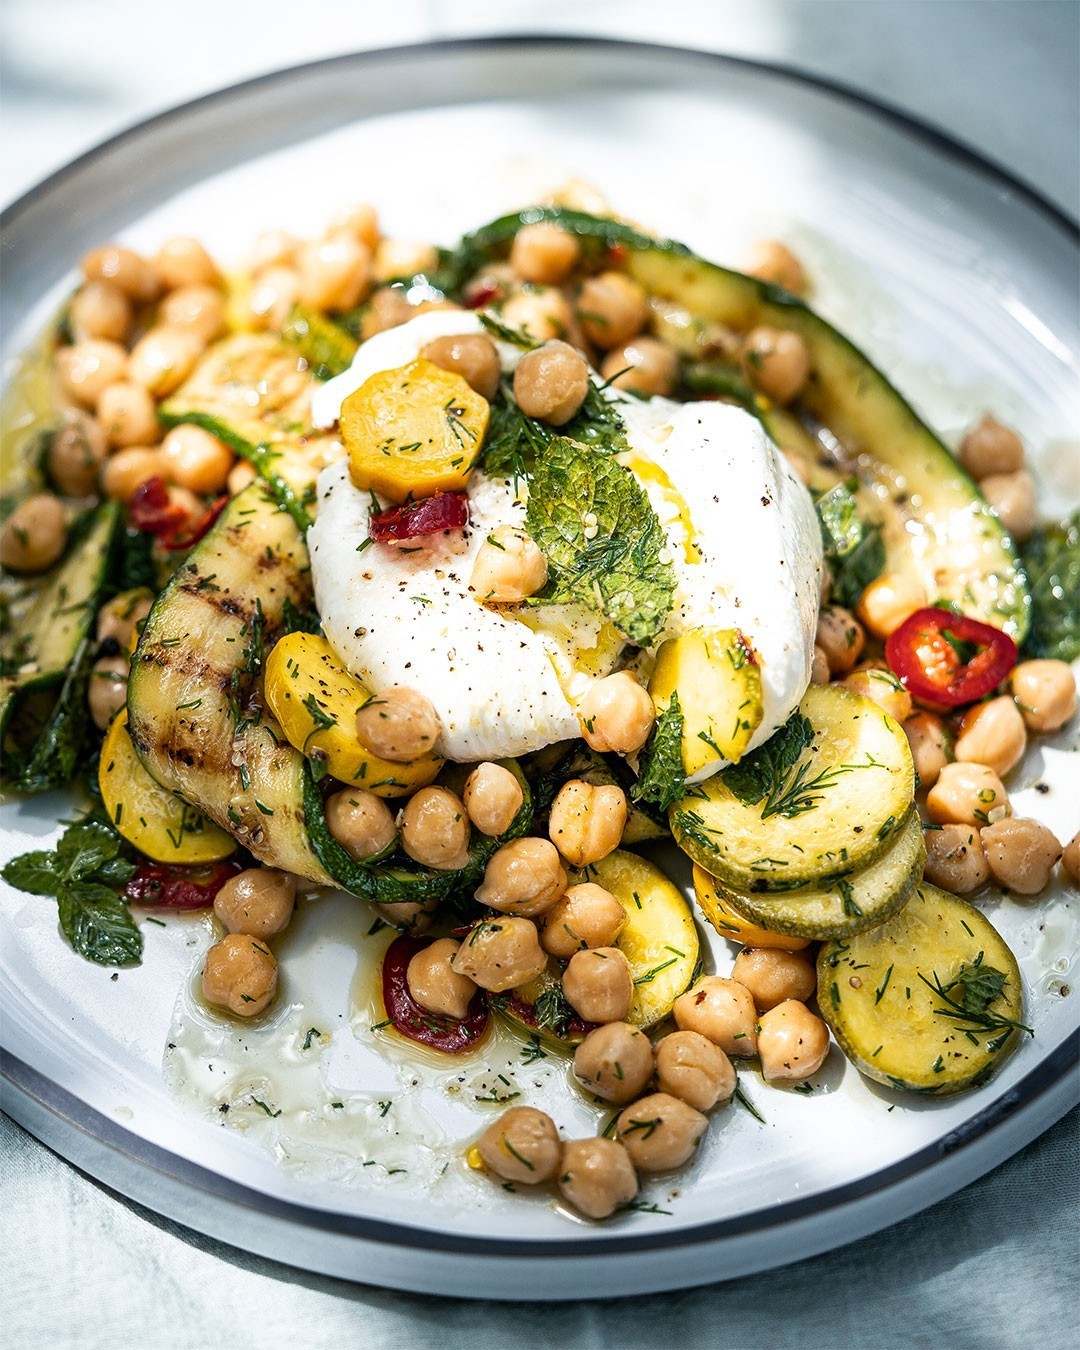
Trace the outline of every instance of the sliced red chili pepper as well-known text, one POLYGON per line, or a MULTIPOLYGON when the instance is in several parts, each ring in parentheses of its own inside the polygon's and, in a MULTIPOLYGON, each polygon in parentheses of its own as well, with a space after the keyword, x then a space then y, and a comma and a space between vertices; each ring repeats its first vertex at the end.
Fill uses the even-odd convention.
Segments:
POLYGON ((460 1020, 433 1014, 424 1009, 413 999, 407 984, 407 969, 412 958, 430 944, 429 940, 402 935, 392 942, 384 955, 382 967, 382 994, 387 1015, 396 1031, 407 1038, 449 1054, 460 1054, 472 1049, 483 1036, 488 1026, 489 1016, 484 995, 479 990, 470 1003, 466 1017, 460 1020))
POLYGON ((996 688, 1019 659, 1017 645, 1006 633, 982 622, 940 608, 923 608, 915 612, 888 637, 884 648, 888 665, 915 700, 932 709, 944 711, 975 702, 996 688))
POLYGON ((188 512, 170 498, 167 485, 162 477, 156 476, 147 479, 136 488, 129 503, 130 522, 137 530, 159 536, 173 535, 188 520, 188 512))
POLYGON ((371 515, 369 523, 369 533, 372 540, 380 542, 410 539, 466 526, 469 516, 468 500, 465 492, 438 492, 432 496, 371 515))
POLYGON ((608 245, 604 259, 609 266, 616 267, 625 264, 628 256, 628 250, 625 245, 616 243, 608 245))
POLYGON ((223 494, 212 503, 197 521, 175 534, 160 540, 163 548, 168 551, 183 551, 191 548, 207 534, 227 505, 230 499, 228 494, 223 494))
POLYGON ((500 287, 494 282, 488 282, 478 286, 465 300, 465 307, 472 310, 483 308, 490 304, 500 296, 500 287))
POLYGON ((225 883, 244 869, 242 863, 226 860, 217 863, 188 867, 150 862, 143 864, 135 875, 125 884, 124 893, 129 902, 150 907, 177 910, 194 910, 211 906, 218 892, 225 883))

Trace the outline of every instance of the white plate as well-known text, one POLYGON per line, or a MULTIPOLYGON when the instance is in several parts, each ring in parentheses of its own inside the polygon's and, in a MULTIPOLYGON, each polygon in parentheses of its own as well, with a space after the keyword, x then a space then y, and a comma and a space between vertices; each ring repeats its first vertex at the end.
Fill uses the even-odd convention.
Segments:
MULTIPOLYGON (((284 996, 269 1029, 233 1035, 242 1068, 222 1070, 188 990, 210 930, 202 918, 147 927, 144 965, 113 978, 76 958, 58 938, 53 903, 5 889, 1 1000, 7 1058, 6 1109, 65 1156, 128 1195, 200 1230, 297 1265, 365 1281, 441 1293, 515 1299, 641 1292, 744 1274, 849 1241, 927 1205, 990 1168, 1054 1121, 1073 1102, 1079 1000, 1066 996, 1077 962, 1076 893, 1058 889, 1037 903, 981 900, 1021 959, 1035 1035, 981 1091, 942 1102, 913 1101, 867 1084, 835 1051, 808 1098, 742 1078, 767 1123, 734 1106, 717 1115, 695 1169, 646 1193, 664 1213, 633 1213, 602 1229, 575 1222, 546 1202, 507 1196, 463 1167, 460 1144, 479 1130, 493 1108, 474 1101, 498 1086, 476 1061, 457 1071, 387 1062, 361 1028, 376 946, 363 905, 340 897, 306 905, 283 949, 284 996), (299 1049, 311 1025, 330 1037, 299 1049), (187 1073, 186 1097, 168 1088, 187 1073), (181 1060, 189 1042, 202 1063, 181 1060), (534 1260, 546 1257, 541 1291, 534 1260)), ((313 233, 337 207, 362 198, 378 204, 389 233, 446 241, 574 175, 592 182, 618 209, 723 261, 738 261, 761 234, 788 238, 818 281, 815 303, 864 347, 947 436, 987 405, 1019 428, 1038 455, 1043 507, 1056 513, 1080 499, 1077 387, 1076 243, 1067 223, 1032 195, 942 139, 843 93, 770 69, 703 55, 580 40, 537 39, 455 43, 344 58, 255 81, 149 122, 78 161, 11 208, 6 224, 4 336, 9 359, 28 341, 72 282, 81 250, 112 236, 151 250, 166 234, 195 233, 226 261, 267 225, 313 233)), ((1036 744, 1010 783, 1018 813, 1035 814, 1067 839, 1079 825, 1075 728, 1036 744)), ((551 1058, 526 1068, 509 1045, 519 1101, 543 1101, 565 1128, 591 1132, 596 1122, 551 1058)), ((38 798, 4 805, 5 858, 54 835, 64 801, 38 798)), ((723 971, 733 951, 714 939, 712 956, 723 971)), ((688 870, 672 851, 672 873, 686 882, 688 870)))

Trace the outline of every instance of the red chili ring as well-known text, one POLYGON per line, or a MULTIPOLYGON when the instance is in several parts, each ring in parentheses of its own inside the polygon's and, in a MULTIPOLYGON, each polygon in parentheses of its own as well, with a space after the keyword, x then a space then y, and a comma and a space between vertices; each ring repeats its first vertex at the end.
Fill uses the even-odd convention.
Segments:
POLYGON ((948 610, 930 607, 917 610, 887 638, 884 651, 888 665, 914 699, 928 708, 944 712, 977 701, 998 687, 1018 660, 1018 647, 1011 637, 997 628, 948 610))

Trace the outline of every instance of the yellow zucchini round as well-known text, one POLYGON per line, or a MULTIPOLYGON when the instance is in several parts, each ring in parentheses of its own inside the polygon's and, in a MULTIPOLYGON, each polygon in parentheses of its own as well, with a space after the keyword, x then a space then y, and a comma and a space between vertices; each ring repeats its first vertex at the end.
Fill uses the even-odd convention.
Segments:
POLYGON ((677 843, 696 863, 731 887, 747 892, 792 890, 850 874, 882 854, 889 846, 911 811, 916 780, 908 741, 900 725, 871 700, 840 687, 810 685, 798 710, 811 724, 814 739, 767 797, 752 805, 736 796, 723 772, 693 789, 671 809, 670 820, 677 843))
POLYGON ((290 744, 304 755, 322 759, 332 777, 385 798, 400 797, 432 782, 443 764, 442 758, 432 752, 409 764, 392 763, 373 754, 360 743, 356 733, 356 713, 371 697, 370 691, 346 670, 324 637, 299 631, 285 635, 275 644, 266 660, 265 697, 290 744))
POLYGON ((196 865, 221 860, 235 852, 236 841, 196 809, 157 783, 139 760, 129 734, 127 709, 122 709, 110 724, 102 746, 99 767, 99 785, 108 817, 122 837, 148 857, 157 862, 181 865, 196 865))
POLYGON ((715 882, 716 892, 731 910, 752 922, 779 933, 820 940, 850 936, 882 923, 904 905, 921 879, 926 856, 922 828, 917 812, 912 808, 906 822, 884 854, 857 871, 824 884, 787 892, 746 892, 715 882))
POLYGON ((945 1095, 976 1086, 997 1069, 1019 1040, 1023 1010, 1022 980, 1015 956, 987 918, 974 906, 925 882, 919 886, 906 906, 884 924, 853 937, 823 945, 818 958, 818 1001, 822 1015, 846 1054, 864 1075, 894 1088, 930 1095, 945 1095), (964 999, 975 999, 965 1012, 964 999))
POLYGON ((797 951, 807 947, 812 939, 782 933, 762 927, 744 916, 725 901, 719 882, 696 864, 692 870, 696 902, 703 915, 720 936, 747 946, 797 951))

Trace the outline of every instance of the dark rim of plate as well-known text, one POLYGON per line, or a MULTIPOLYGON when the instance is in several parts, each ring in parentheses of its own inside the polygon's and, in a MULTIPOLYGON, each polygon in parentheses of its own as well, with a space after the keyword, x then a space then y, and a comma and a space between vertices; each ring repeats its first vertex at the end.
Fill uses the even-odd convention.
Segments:
MULTIPOLYGON (((952 1132, 889 1166, 829 1190, 724 1219, 648 1233, 626 1231, 573 1241, 472 1238, 435 1230, 332 1212, 286 1201, 239 1184, 141 1138, 89 1106, 20 1059, 5 1052, 2 1075, 11 1087, 63 1124, 144 1169, 161 1174, 211 1198, 309 1229, 402 1247, 458 1255, 576 1257, 689 1246, 778 1229, 795 1220, 832 1212, 874 1193, 909 1180, 1004 1126, 1072 1073, 1080 1059, 1080 1035, 1072 1035, 1009 1089, 952 1132)), ((70 162, 23 195, 0 214, 0 228, 8 226, 27 208, 78 169, 108 155, 111 150, 155 126, 183 119, 191 110, 242 96, 248 91, 290 81, 297 73, 404 58, 451 56, 457 52, 569 47, 654 56, 763 73, 819 90, 887 122, 946 157, 976 171, 1023 200, 1079 243, 1080 224, 1038 191, 984 155, 916 117, 839 82, 783 64, 671 46, 600 38, 538 34, 507 35, 431 42, 337 56, 269 73, 200 97, 135 124, 70 162)))

